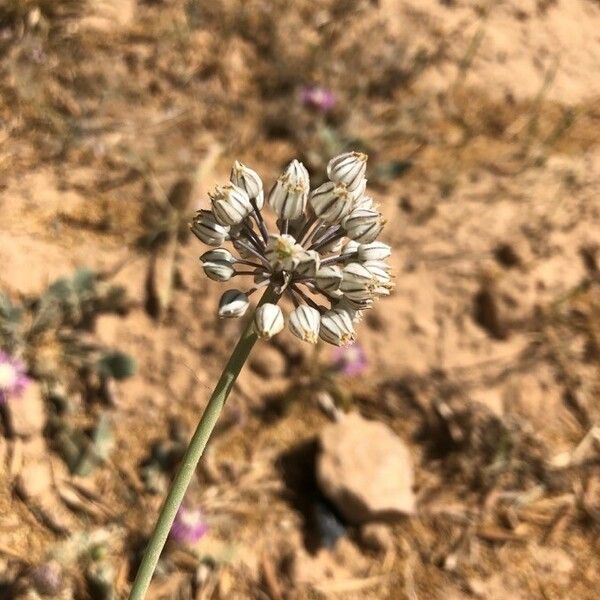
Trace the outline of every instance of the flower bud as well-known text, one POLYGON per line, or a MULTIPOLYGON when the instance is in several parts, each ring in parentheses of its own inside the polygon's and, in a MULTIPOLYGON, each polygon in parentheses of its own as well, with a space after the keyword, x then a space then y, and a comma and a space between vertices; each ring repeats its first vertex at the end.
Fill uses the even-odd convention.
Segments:
POLYGON ((355 260, 360 244, 353 240, 348 240, 342 247, 341 252, 341 256, 346 259, 350 259, 354 258, 355 260))
POLYGON ((392 278, 390 272, 391 270, 390 265, 382 261, 366 261, 363 265, 371 274, 376 285, 375 284, 374 292, 379 295, 389 295, 390 291, 393 287, 392 278))
POLYGON ((249 300, 247 295, 239 290, 235 289, 231 289, 226 291, 221 297, 219 304, 218 315, 221 318, 238 318, 243 316, 246 312, 249 306, 249 300))
POLYGON ((353 151, 341 154, 330 160, 327 167, 327 173, 330 180, 335 182, 344 184, 350 191, 354 191, 359 186, 365 175, 368 156, 363 153, 353 151))
POLYGON ((325 292, 334 292, 338 290, 343 278, 342 268, 334 265, 321 267, 316 274, 316 281, 318 288, 325 292))
POLYGON ((376 210, 376 206, 372 196, 362 195, 355 200, 354 209, 360 209, 358 208, 365 209, 376 210))
POLYGON ((320 322, 320 314, 318 310, 312 307, 305 305, 301 305, 290 313, 288 323, 289 328, 294 335, 300 339, 315 345, 319 337, 320 322))
POLYGON ((301 256, 295 271, 296 274, 302 277, 315 277, 316 273, 320 266, 320 254, 312 249, 304 252, 301 256))
POLYGON ((337 346, 345 346, 353 342, 355 338, 355 332, 353 326, 352 319, 349 313, 339 309, 333 309, 324 313, 321 317, 321 325, 319 335, 324 341, 337 346))
POLYGON ((201 255, 200 259, 203 263, 209 261, 223 261, 228 262, 232 265, 235 261, 235 257, 225 248, 215 248, 217 249, 210 250, 201 255))
POLYGON ((221 186, 217 186, 214 193, 210 196, 213 212, 217 221, 224 225, 236 225, 241 223, 253 210, 250 200, 246 191, 232 183, 221 186))
POLYGON ((191 226, 191 230, 198 239, 204 243, 211 246, 219 246, 228 238, 229 228, 218 223, 215 218, 212 212, 207 210, 200 210, 196 215, 191 226))
MULTIPOLYGON (((334 303, 334 307, 340 310, 347 312, 351 318, 353 323, 357 323, 362 321, 363 317, 363 312, 365 308, 357 307, 357 303, 343 296, 341 299, 334 303)), ((370 300, 371 305, 366 307, 367 308, 371 308, 374 300, 370 300)))
POLYGON ((357 208, 341 222, 343 227, 350 238, 362 244, 366 244, 374 241, 382 230, 384 223, 381 215, 378 211, 371 209, 367 209, 357 208))
POLYGON ((343 279, 339 288, 347 298, 358 300, 367 299, 371 297, 375 286, 373 276, 369 270, 360 263, 352 262, 347 265, 343 271, 343 279))
POLYGON ((383 242, 377 241, 366 244, 360 244, 358 248, 358 257, 359 261, 382 261, 390 257, 391 253, 391 247, 383 242))
POLYGON ((275 271, 279 271, 283 270, 288 271, 293 271, 299 263, 304 255, 305 251, 300 244, 298 244, 293 236, 285 234, 281 235, 275 235, 270 237, 265 250, 265 256, 275 271))
POLYGON ((257 210, 262 210, 264 203, 264 195, 262 182, 257 172, 238 161, 235 161, 230 176, 230 181, 237 186, 245 191, 250 199, 255 202, 257 210))
POLYGON ((364 298, 359 300, 343 296, 336 305, 336 307, 350 312, 354 319, 353 313, 358 312, 362 314, 363 311, 371 309, 374 305, 374 301, 373 297, 364 298))
POLYGON ((278 179, 270 192, 268 202, 278 216, 283 219, 295 219, 301 216, 305 210, 307 201, 310 184, 308 172, 302 163, 294 159, 288 166, 284 172, 278 179))
POLYGON ((378 282, 387 283, 391 278, 391 265, 384 260, 367 260, 361 264, 369 270, 378 282))
POLYGON ((344 244, 343 239, 335 239, 330 242, 319 248, 322 253, 328 253, 339 254, 344 244))
POLYGON ((213 280, 223 282, 228 281, 234 275, 235 271, 231 263, 225 260, 208 260, 203 262, 203 268, 206 275, 213 280))
POLYGON ((320 218, 329 223, 338 223, 346 216, 350 214, 354 206, 355 199, 352 193, 342 184, 329 181, 324 183, 312 192, 310 196, 310 203, 316 215, 320 218))
POLYGON ((284 319, 282 311, 276 304, 266 303, 257 308, 254 319, 254 327, 257 334, 260 338, 269 339, 280 332, 284 327, 284 319))

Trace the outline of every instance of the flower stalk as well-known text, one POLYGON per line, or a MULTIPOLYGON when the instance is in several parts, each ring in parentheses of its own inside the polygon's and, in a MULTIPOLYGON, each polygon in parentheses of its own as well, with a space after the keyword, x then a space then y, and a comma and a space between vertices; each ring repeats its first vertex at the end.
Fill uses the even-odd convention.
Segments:
MULTIPOLYGON (((242 368, 258 338, 255 332, 253 319, 249 319, 248 323, 237 344, 215 388, 186 451, 162 508, 153 532, 148 544, 129 596, 129 600, 141 600, 145 597, 158 562, 187 489, 212 433, 224 405, 242 368)), ((262 297, 258 306, 265 304, 276 304, 280 296, 269 286, 262 297)))
POLYGON ((257 338, 269 339, 285 329, 286 317, 277 303, 284 294, 291 296, 295 308, 287 317, 288 330, 295 336, 308 344, 316 344, 319 339, 336 346, 349 346, 356 338, 354 324, 360 322, 363 310, 371 309, 376 298, 388 296, 393 285, 389 263, 390 247, 376 240, 385 222, 371 198, 366 195, 366 155, 358 152, 347 152, 331 159, 327 168, 329 180, 311 192, 309 173, 301 162, 293 160, 279 177, 266 198, 260 176, 251 168, 236 161, 230 174, 230 182, 216 188, 209 196, 212 209, 199 209, 191 225, 191 230, 200 241, 213 248, 200 257, 205 274, 212 280, 225 282, 237 277, 251 277, 253 286, 227 290, 219 300, 218 317, 237 318, 244 316, 249 307, 249 296, 262 286, 268 286, 231 356, 200 420, 161 511, 130 594, 130 600, 140 600, 144 598, 161 553, 188 486, 226 400, 257 338), (278 232, 269 232, 261 212, 266 203, 275 213, 278 232), (239 257, 220 245, 229 241, 239 257), (236 269, 234 265, 245 265, 246 269, 236 269))

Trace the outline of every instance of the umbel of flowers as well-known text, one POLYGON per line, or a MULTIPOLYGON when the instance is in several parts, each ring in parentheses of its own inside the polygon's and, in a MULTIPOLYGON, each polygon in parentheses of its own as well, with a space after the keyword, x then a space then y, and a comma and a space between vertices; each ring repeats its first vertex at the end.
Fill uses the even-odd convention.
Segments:
MULTIPOLYGON (((243 317, 249 307, 251 294, 261 287, 271 285, 278 295, 289 295, 295 307, 287 317, 287 325, 294 335, 311 344, 320 339, 338 346, 348 345, 355 340, 355 326, 364 311, 371 308, 378 297, 389 295, 392 284, 389 265, 390 247, 377 239, 384 225, 384 221, 372 198, 367 195, 365 173, 368 156, 358 152, 348 152, 332 158, 327 167, 328 181, 311 191, 309 175, 301 161, 293 160, 275 182, 266 199, 262 181, 256 172, 240 162, 234 163, 229 182, 216 188, 210 196, 211 209, 198 211, 190 228, 202 242, 214 248, 201 255, 204 271, 209 278, 222 283, 244 275, 252 280, 247 289, 229 289, 221 297, 218 313, 221 318, 243 317), (276 213, 277 232, 269 231, 263 213, 266 203, 276 213), (231 242, 231 248, 222 247, 225 242, 231 242)), ((279 305, 265 303, 255 311, 254 328, 259 337, 268 339, 284 329, 286 320, 279 305)))

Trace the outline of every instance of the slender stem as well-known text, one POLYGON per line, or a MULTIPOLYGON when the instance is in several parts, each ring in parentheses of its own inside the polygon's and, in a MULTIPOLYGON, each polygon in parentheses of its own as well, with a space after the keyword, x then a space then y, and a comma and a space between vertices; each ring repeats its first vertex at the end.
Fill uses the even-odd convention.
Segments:
POLYGON ((313 250, 318 251, 330 244, 345 237, 346 233, 342 230, 337 232, 326 238, 321 240, 313 245, 310 249, 313 250))
POLYGON ((234 276, 239 275, 250 275, 254 276, 259 274, 262 273, 266 273, 268 272, 264 267, 260 267, 253 271, 245 271, 241 270, 237 271, 234 272, 234 276))
POLYGON ((290 287, 294 291, 308 304, 320 312, 322 312, 323 308, 313 301, 310 297, 294 284, 290 287))
POLYGON ((257 268, 264 269, 264 265, 252 262, 244 259, 238 258, 236 258, 235 261, 236 264, 240 264, 257 268))
POLYGON ((314 225, 319 223, 320 219, 315 215, 311 215, 307 220, 304 226, 300 232, 298 236, 299 243, 302 245, 310 239, 310 234, 312 229, 314 225))
POLYGON ((328 227, 321 231, 317 228, 313 231, 312 236, 311 243, 311 247, 321 243, 323 240, 327 239, 335 232, 339 231, 342 228, 338 225, 334 225, 328 227), (316 235, 320 233, 320 235, 316 235))
MULTIPOLYGON (((177 512, 183 500, 186 491, 228 396, 257 339, 253 329, 253 324, 251 319, 235 348, 216 386, 190 442, 160 513, 131 590, 128 600, 144 600, 154 572, 167 539, 177 512)), ((261 298, 259 305, 269 302, 278 303, 279 297, 270 286, 261 298)))
POLYGON ((247 238, 256 248, 259 252, 264 250, 265 247, 263 242, 253 230, 251 221, 247 220, 243 222, 243 231, 247 234, 247 238))
POLYGON ((269 263, 264 256, 263 256, 258 252, 256 250, 253 246, 245 243, 245 241, 239 239, 235 242, 241 247, 260 260, 266 267, 271 268, 269 263))
POLYGON ((348 253, 350 254, 334 256, 323 259, 320 264, 322 266, 334 264, 339 262, 350 261, 358 257, 358 253, 348 253))
POLYGON ((269 234, 266 228, 265 223, 260 210, 257 207, 256 200, 251 198, 251 203, 254 209, 253 213, 252 213, 264 240, 265 244, 268 243, 269 238, 269 234))
POLYGON ((270 283, 270 282, 269 278, 265 280, 256 284, 246 292, 246 296, 249 297, 253 294, 259 289, 263 287, 264 287, 270 283))

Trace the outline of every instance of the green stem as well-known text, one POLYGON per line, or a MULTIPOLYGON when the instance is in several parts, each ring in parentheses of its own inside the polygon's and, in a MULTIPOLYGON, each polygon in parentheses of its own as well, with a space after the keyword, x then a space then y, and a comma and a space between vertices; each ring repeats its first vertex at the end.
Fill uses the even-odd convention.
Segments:
MULTIPOLYGON (((223 407, 240 372, 257 340, 253 327, 253 321, 250 320, 235 348, 216 386, 190 442, 163 506, 139 568, 128 600, 143 600, 146 594, 156 567, 170 531, 177 512, 182 503, 184 496, 223 407)), ((279 297, 270 286, 261 298, 259 305, 269 302, 277 303, 279 297)))

